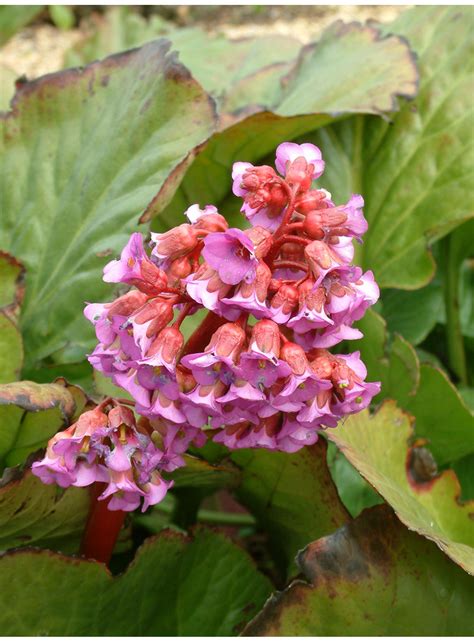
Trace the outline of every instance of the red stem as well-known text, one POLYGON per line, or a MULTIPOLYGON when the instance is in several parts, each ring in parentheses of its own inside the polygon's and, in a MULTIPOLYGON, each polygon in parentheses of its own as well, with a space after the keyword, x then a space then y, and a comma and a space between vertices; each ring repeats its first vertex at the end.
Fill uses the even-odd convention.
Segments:
POLYGON ((176 320, 172 325, 173 328, 179 329, 182 323, 187 316, 194 305, 194 300, 193 302, 187 303, 186 303, 178 316, 176 320))
POLYGON ((298 261, 284 260, 278 260, 273 262, 273 268, 292 268, 305 271, 309 269, 307 264, 298 261))
POLYGON ((91 503, 88 519, 84 532, 81 547, 81 554, 87 558, 96 560, 105 564, 109 564, 115 545, 126 516, 126 512, 122 511, 112 511, 108 509, 109 499, 99 501, 98 497, 104 490, 107 484, 103 483, 95 483, 90 487, 91 503))
POLYGON ((190 337, 184 347, 182 357, 190 353, 194 353, 200 351, 202 351, 209 341, 213 333, 223 324, 227 322, 226 320, 210 311, 199 326, 190 337))

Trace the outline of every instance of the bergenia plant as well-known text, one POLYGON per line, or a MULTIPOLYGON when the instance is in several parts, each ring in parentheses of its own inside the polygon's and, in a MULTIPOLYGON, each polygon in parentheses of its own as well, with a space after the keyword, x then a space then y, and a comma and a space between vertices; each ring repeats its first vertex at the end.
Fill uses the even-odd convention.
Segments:
POLYGON ((84 315, 95 327, 98 343, 89 357, 91 365, 128 393, 133 401, 109 398, 51 439, 43 459, 33 464, 33 472, 45 483, 55 483, 62 487, 101 484, 98 498, 110 511, 144 510, 162 500, 173 483, 167 475, 185 464, 184 454, 190 445, 201 447, 210 439, 229 448, 263 448, 291 453, 316 442, 322 429, 335 428, 346 416, 366 408, 380 389, 380 383, 366 381, 366 369, 358 352, 330 352, 342 341, 360 338, 361 332, 352 326, 378 298, 379 290, 372 273, 352 264, 355 240, 360 243, 367 228, 361 195, 354 194, 346 204, 334 204, 330 193, 318 185, 325 166, 318 146, 285 142, 276 149, 276 168, 237 161, 232 169, 233 191, 243 202, 241 210, 251 225, 246 229, 231 228, 215 206, 192 204, 185 213, 187 221, 164 233, 152 233, 148 244, 139 233, 133 233, 119 257, 104 268, 104 281, 125 285, 129 290, 111 303, 88 303, 84 315), (189 338, 181 330, 184 319, 204 309, 208 313, 189 338))

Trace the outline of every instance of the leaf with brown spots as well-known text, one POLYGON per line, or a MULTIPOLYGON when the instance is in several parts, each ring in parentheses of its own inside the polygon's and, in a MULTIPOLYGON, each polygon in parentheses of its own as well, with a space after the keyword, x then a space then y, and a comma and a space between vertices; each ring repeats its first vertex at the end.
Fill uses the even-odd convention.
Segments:
POLYGON ((125 572, 114 578, 102 564, 43 551, 22 550, 0 557, 0 628, 5 635, 75 636, 80 635, 115 636, 234 636, 262 606, 271 589, 271 584, 256 568, 246 553, 221 534, 199 528, 192 539, 168 530, 146 540, 125 572))
POLYGON ((398 521, 388 506, 378 506, 365 511, 356 519, 333 534, 311 543, 298 557, 298 563, 306 579, 293 581, 287 589, 272 596, 263 609, 244 631, 244 636, 421 636, 468 635, 472 633, 471 611, 473 580, 429 542, 409 531, 398 521))
POLYGON ((40 384, 29 381, 23 381, 0 385, 0 468, 4 466, 12 466, 24 461, 29 454, 44 446, 49 438, 72 420, 76 410, 76 403, 73 395, 63 384, 40 384))
POLYGON ((427 451, 419 448, 419 443, 413 444, 413 425, 409 415, 398 409, 393 401, 386 401, 375 415, 371 416, 367 410, 350 417, 336 428, 327 432, 328 438, 334 442, 359 472, 383 497, 393 508, 402 522, 411 529, 434 541, 443 551, 468 572, 474 575, 474 501, 460 502, 461 488, 453 470, 447 470, 438 475, 432 459, 427 451))
POLYGON ((340 500, 326 463, 327 444, 322 438, 316 445, 305 448, 294 454, 261 450, 244 450, 233 453, 232 460, 242 469, 242 481, 236 492, 238 498, 256 517, 259 525, 267 532, 271 549, 277 564, 284 575, 288 572, 294 573, 294 560, 296 553, 312 540, 331 532, 350 518, 340 500))

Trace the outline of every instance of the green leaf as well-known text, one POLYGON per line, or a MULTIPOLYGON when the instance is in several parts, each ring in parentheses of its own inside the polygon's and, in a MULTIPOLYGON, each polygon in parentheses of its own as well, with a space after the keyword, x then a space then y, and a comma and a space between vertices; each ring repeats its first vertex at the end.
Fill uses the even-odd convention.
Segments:
POLYGON ((332 531, 346 521, 349 516, 340 501, 326 463, 326 443, 321 439, 316 445, 305 448, 294 454, 260 450, 244 450, 232 453, 232 459, 242 470, 242 482, 236 493, 237 497, 255 516, 259 525, 267 532, 274 557, 281 570, 293 572, 295 554, 311 540, 332 531))
POLYGON ((24 277, 25 271, 23 265, 8 253, 0 251, 0 384, 12 382, 19 378, 23 363, 24 354, 22 337, 17 325, 17 320, 24 293, 24 277))
POLYGON ((63 490, 54 485, 45 485, 28 470, 24 475, 14 479, 0 487, 0 550, 26 546, 37 546, 54 549, 66 553, 72 553, 78 551, 89 508, 89 492, 87 488, 70 488, 63 490))
POLYGON ((236 634, 262 605, 271 588, 268 580, 259 573, 245 553, 222 535, 199 528, 193 539, 168 531, 146 541, 138 551, 134 560, 123 575, 113 578, 105 567, 97 562, 74 559, 47 552, 23 551, 5 555, 0 560, 0 626, 4 634, 18 635, 73 636, 79 635, 184 636, 196 635, 227 636, 236 634))
POLYGON ((59 383, 42 385, 29 381, 23 381, 0 385, 0 465, 12 466, 24 461, 29 454, 44 446, 50 437, 69 423, 76 411, 76 402, 70 391, 63 385, 59 383))
POLYGON ((338 446, 346 457, 394 509, 401 521, 411 529, 436 542, 443 551, 466 570, 474 574, 474 503, 459 503, 461 490, 458 480, 451 469, 436 476, 436 468, 428 451, 421 447, 408 446, 413 438, 413 428, 408 416, 398 409, 394 402, 386 402, 373 417, 366 411, 350 417, 336 429, 327 431, 328 438, 338 446))
POLYGON ((307 581, 296 580, 285 590, 269 599, 263 610, 245 629, 244 634, 250 636, 445 636, 469 635, 472 631, 471 605, 472 599, 472 579, 437 550, 433 544, 419 537, 402 526, 385 505, 364 512, 359 518, 334 533, 311 544, 299 555, 298 561, 307 581))
POLYGON ((405 339, 397 335, 392 339, 387 333, 385 320, 373 310, 369 310, 361 321, 356 324, 365 336, 353 346, 360 351, 362 359, 366 365, 368 372, 368 380, 377 380, 382 382, 381 393, 376 397, 376 401, 380 401, 385 398, 394 398, 403 408, 416 391, 419 383, 419 363, 415 350, 405 339))
POLYGON ((397 110, 397 96, 411 98, 416 95, 418 76, 413 56, 403 41, 396 36, 382 37, 380 31, 373 26, 337 21, 324 31, 319 41, 306 47, 302 51, 295 67, 287 76, 281 95, 273 106, 279 115, 290 116, 297 114, 323 112, 330 113, 353 112, 379 114, 397 110))
POLYGON ((186 465, 173 472, 170 476, 174 481, 174 488, 201 488, 207 490, 215 490, 223 488, 232 488, 238 486, 240 479, 240 472, 238 468, 231 463, 223 461, 218 464, 213 465, 204 460, 186 453, 184 457, 186 465))
POLYGON ((23 362, 23 344, 21 335, 16 325, 5 313, 0 311, 0 384, 12 382, 19 378, 23 362))
POLYGON ((417 345, 424 340, 434 327, 440 316, 443 306, 443 297, 440 283, 432 283, 414 292, 392 289, 382 291, 383 315, 387 323, 388 329, 401 335, 413 345, 417 345))
POLYGON ((119 251, 136 225, 139 213, 163 185, 171 172, 196 145, 207 139, 214 129, 214 108, 208 96, 173 55, 168 54, 166 42, 159 42, 92 64, 83 70, 67 70, 22 85, 15 98, 13 111, 3 118, 2 164, 0 245, 22 260, 27 268, 27 289, 21 324, 26 346, 27 365, 58 352, 62 362, 77 361, 93 344, 93 331, 82 315, 84 301, 96 301, 112 294, 110 287, 101 281, 101 271, 105 263, 119 251))
POLYGON ((439 464, 444 464, 474 452, 474 416, 455 387, 443 371, 428 364, 420 366, 420 383, 416 394, 403 407, 416 417, 416 435, 429 439, 429 446, 439 464))
POLYGON ((0 63, 0 111, 5 111, 9 108, 11 97, 12 99, 15 89, 15 84, 18 74, 9 67, 0 63))
POLYGON ((0 309, 7 311, 10 313, 16 313, 23 300, 24 292, 25 269, 21 262, 6 252, 0 250, 0 309))
POLYGON ((279 80, 300 51, 301 43, 293 37, 277 35, 231 40, 221 34, 212 34, 200 28, 177 28, 155 16, 147 20, 125 6, 110 8, 90 37, 77 44, 66 57, 67 64, 83 64, 116 52, 139 46, 156 37, 165 35, 179 53, 179 59, 188 68, 199 83, 215 98, 234 110, 250 104, 259 104, 262 94, 262 80, 260 72, 270 70, 271 81, 270 94, 272 98, 279 85, 279 80), (239 99, 245 89, 245 104, 240 104, 239 99), (234 97, 234 87, 237 93, 234 97))
POLYGON ((447 233, 472 215, 472 174, 474 151, 470 141, 474 103, 470 95, 473 80, 472 66, 466 63, 472 56, 471 26, 473 18, 473 7, 432 6, 415 8, 403 13, 396 22, 382 29, 387 33, 396 33, 406 38, 417 54, 421 80, 419 94, 412 103, 404 104, 390 122, 370 117, 359 117, 339 123, 314 135, 311 140, 321 148, 327 162, 321 185, 329 189, 338 202, 354 192, 362 193, 366 202, 365 213, 370 226, 360 253, 364 268, 372 269, 380 286, 404 289, 415 289, 425 286, 434 275, 434 261, 426 246, 447 233))
POLYGON ((429 364, 420 365, 416 353, 410 344, 399 336, 391 337, 387 334, 384 320, 371 309, 357 325, 364 332, 364 338, 357 342, 357 346, 367 367, 369 380, 380 380, 382 384, 381 392, 376 398, 376 402, 387 398, 396 400, 400 407, 409 411, 416 419, 415 426, 416 436, 428 438, 430 448, 439 464, 446 464, 474 451, 474 423, 472 414, 459 393, 443 371, 429 364))
POLYGON ((2 45, 17 32, 27 25, 42 11, 43 5, 13 6, 0 6, 0 45, 2 45))
POLYGON ((75 22, 75 18, 73 10, 69 7, 65 5, 49 5, 48 10, 51 18, 56 27, 63 30, 69 30, 74 26, 75 22))
POLYGON ((383 502, 381 498, 365 480, 337 448, 332 442, 329 442, 327 460, 330 471, 341 500, 352 517, 358 516, 363 509, 376 505, 383 502))
MULTIPOLYGON (((290 140, 313 131, 351 113, 378 113, 396 108, 395 96, 402 95, 413 97, 416 93, 417 70, 409 47, 396 36, 382 39, 378 31, 371 26, 335 24, 326 31, 319 42, 305 47, 296 65, 285 80, 287 87, 280 91, 278 82, 274 92, 266 84, 264 93, 271 102, 251 110, 253 114, 235 123, 235 119, 221 118, 221 132, 215 135, 203 153, 194 161, 174 199, 162 214, 162 218, 155 224, 157 228, 179 218, 189 202, 220 204, 230 192, 232 163, 237 160, 254 162, 262 159, 284 140, 290 140), (377 77, 377 87, 373 85, 373 78, 377 77), (360 64, 368 71, 362 74, 360 64)), ((146 219, 162 212, 162 206, 153 206, 147 211, 146 219)), ((238 211, 240 205, 235 198, 234 210, 238 211)), ((256 84, 261 76, 255 73, 256 84)), ((272 72, 272 78, 278 81, 278 72, 275 77, 272 72)), ((261 94, 257 91, 257 100, 261 100, 261 94)))

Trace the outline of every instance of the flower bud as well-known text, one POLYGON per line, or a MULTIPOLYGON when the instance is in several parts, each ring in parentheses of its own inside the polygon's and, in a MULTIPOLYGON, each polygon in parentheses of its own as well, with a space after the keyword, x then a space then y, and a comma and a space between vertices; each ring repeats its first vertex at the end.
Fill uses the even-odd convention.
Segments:
POLYGON ((201 216, 194 225, 195 230, 203 230, 211 232, 223 232, 227 230, 229 226, 226 220, 222 215, 218 213, 214 213, 201 216))
POLYGON ((177 328, 171 327, 165 327, 152 342, 146 356, 146 360, 148 364, 152 365, 155 359, 157 365, 164 364, 170 369, 174 369, 181 352, 184 345, 184 338, 182 334, 177 328))
POLYGON ((163 234, 151 233, 152 241, 155 245, 151 253, 161 259, 175 259, 188 253, 196 247, 198 240, 198 234, 196 229, 190 224, 184 223, 163 234))
POLYGON ((294 374, 300 376, 309 369, 309 363, 304 350, 302 347, 292 342, 289 341, 284 343, 281 349, 280 356, 281 359, 288 363, 294 374))
POLYGON ((270 231, 267 230, 260 226, 256 226, 249 229, 245 230, 245 234, 249 237, 252 242, 254 246, 254 252, 257 259, 263 258, 267 254, 271 248, 273 244, 273 237, 270 231))
POLYGON ((123 425, 127 427, 136 427, 136 423, 134 414, 132 410, 128 407, 122 405, 118 405, 111 409, 108 414, 109 424, 113 429, 119 428, 123 425))
POLYGON ((304 247, 298 243, 287 242, 282 245, 280 252, 280 256, 282 260, 299 261, 304 260, 304 247))
POLYGON ((145 304, 148 299, 148 296, 140 291, 132 290, 114 301, 108 308, 108 317, 111 318, 117 315, 128 317, 145 304))
POLYGON ((130 280, 130 284, 136 286, 141 291, 147 294, 155 296, 167 288, 168 284, 168 279, 165 272, 150 261, 143 261, 141 268, 141 274, 143 279, 130 280))
POLYGON ((226 323, 218 328, 211 337, 211 341, 205 349, 206 352, 213 351, 216 356, 231 358, 235 364, 246 342, 246 334, 244 329, 235 323, 226 323))
MULTIPOLYGON (((331 208, 323 210, 309 212, 305 219, 303 227, 304 231, 312 238, 320 240, 324 237, 325 230, 329 231, 343 224, 347 219, 345 212, 338 208, 331 208)), ((338 231, 343 231, 342 229, 338 231)))
POLYGON ((329 379, 332 377, 333 367, 333 358, 331 354, 326 350, 320 349, 322 350, 314 350, 315 354, 313 358, 310 363, 311 364, 311 368, 315 374, 319 379, 329 379))
POLYGON ((321 269, 326 270, 331 267, 332 261, 327 245, 323 242, 318 240, 315 240, 305 247, 305 255, 312 271, 317 278, 321 269))
POLYGON ((290 313, 297 305, 299 297, 299 291, 294 285, 283 284, 279 289, 273 298, 271 304, 272 309, 281 309, 284 315, 290 313))
POLYGON ((251 348, 255 351, 255 347, 259 353, 271 355, 273 358, 278 359, 280 351, 280 334, 278 325, 273 320, 264 319, 256 323, 252 330, 251 339, 251 348))
POLYGON ((135 316, 133 320, 135 324, 142 324, 151 321, 151 322, 146 331, 146 336, 149 338, 161 331, 173 318, 173 305, 168 301, 157 298, 149 301, 135 316))
POLYGON ((295 210, 303 214, 309 214, 312 210, 324 209, 328 206, 325 200, 327 196, 325 191, 315 189, 313 190, 309 190, 298 197, 295 202, 295 210))
POLYGON ((256 275, 254 281, 250 283, 243 281, 239 289, 239 293, 245 298, 249 298, 254 291, 259 302, 263 303, 266 299, 270 283, 272 279, 271 269, 262 261, 260 261, 256 269, 256 275))
POLYGON ((167 270, 168 278, 169 276, 170 286, 176 286, 180 280, 185 278, 192 273, 192 267, 191 262, 187 256, 183 256, 178 258, 171 262, 171 263, 167 270))
POLYGON ((298 185, 300 191, 305 191, 310 188, 312 181, 312 177, 314 170, 314 164, 308 164, 307 160, 301 155, 291 162, 289 162, 286 171, 286 181, 291 185, 298 185))
POLYGON ((69 428, 75 437, 91 436, 98 429, 106 428, 108 424, 108 420, 107 416, 99 407, 95 407, 93 410, 89 410, 80 415, 76 422, 69 428))

